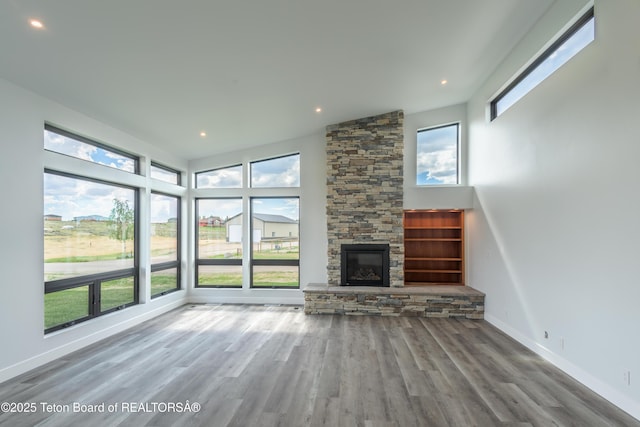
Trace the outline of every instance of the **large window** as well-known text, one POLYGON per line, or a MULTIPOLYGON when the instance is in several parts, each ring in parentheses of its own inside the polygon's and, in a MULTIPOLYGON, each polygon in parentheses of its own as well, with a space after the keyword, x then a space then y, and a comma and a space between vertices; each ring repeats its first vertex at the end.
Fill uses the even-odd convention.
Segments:
POLYGON ((218 287, 241 288, 243 283, 242 266, 243 221, 242 198, 211 198, 211 199, 196 199, 196 219, 197 223, 196 282, 196 287, 218 287))
POLYGON ((83 177, 44 170, 44 256, 45 308, 45 331, 50 332, 105 313, 124 308, 138 302, 137 235, 137 189, 83 177))
POLYGON ((46 124, 44 132, 44 148, 47 150, 84 160, 132 173, 138 173, 139 163, 138 158, 125 152, 105 145, 89 139, 46 124))
POLYGON ((151 270, 151 297, 159 296, 180 289, 180 258, 179 254, 180 240, 180 197, 152 192, 151 196, 150 205, 151 219, 150 246, 151 270))
POLYGON ((299 288, 299 282, 299 199, 296 197, 278 198, 251 198, 251 239, 252 243, 251 258, 251 267, 252 271, 251 286, 255 288, 299 288))
POLYGON ((234 288, 299 288, 299 199, 294 188, 300 186, 300 154, 289 155, 249 162, 250 180, 243 179, 243 165, 237 165, 196 173, 196 188, 201 189, 211 189, 199 193, 204 194, 217 194, 212 190, 223 189, 225 197, 204 197, 196 199, 196 287, 234 288), (230 188, 241 188, 236 195, 230 188), (244 276, 242 272, 250 272, 249 276, 244 276))
POLYGON ((586 13, 556 41, 537 58, 496 97, 490 102, 491 112, 491 120, 495 119, 563 65, 595 39, 595 26, 594 9, 592 8, 586 13))
POLYGON ((417 134, 417 168, 416 181, 417 185, 436 185, 459 184, 459 123, 454 124, 441 126, 420 130, 417 134))

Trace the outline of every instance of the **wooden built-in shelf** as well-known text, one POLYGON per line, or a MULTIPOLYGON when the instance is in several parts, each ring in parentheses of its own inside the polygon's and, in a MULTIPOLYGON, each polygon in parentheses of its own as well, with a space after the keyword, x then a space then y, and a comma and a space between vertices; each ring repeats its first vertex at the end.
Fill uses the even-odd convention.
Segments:
POLYGON ((404 265, 405 285, 415 286, 420 285, 464 285, 464 226, 463 211, 457 210, 413 210, 404 212, 404 232, 405 260, 404 265))

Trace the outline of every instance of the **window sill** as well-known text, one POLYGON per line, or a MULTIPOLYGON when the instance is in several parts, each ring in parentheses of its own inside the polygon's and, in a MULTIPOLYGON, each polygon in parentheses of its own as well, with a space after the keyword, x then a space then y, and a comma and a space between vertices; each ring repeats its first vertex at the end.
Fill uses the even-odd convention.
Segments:
POLYGON ((430 185, 428 186, 412 186, 404 189, 404 209, 473 209, 474 188, 472 186, 456 185, 430 185))

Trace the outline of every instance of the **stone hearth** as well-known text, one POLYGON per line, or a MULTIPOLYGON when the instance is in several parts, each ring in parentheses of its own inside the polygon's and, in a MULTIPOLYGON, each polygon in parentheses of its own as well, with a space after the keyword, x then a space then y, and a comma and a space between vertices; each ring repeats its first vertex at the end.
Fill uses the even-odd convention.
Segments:
POLYGON ((360 315, 434 317, 448 318, 459 317, 470 319, 483 319, 485 294, 467 286, 429 286, 396 288, 382 287, 329 286, 325 284, 309 284, 304 290, 305 302, 304 309, 306 314, 327 314, 360 315))

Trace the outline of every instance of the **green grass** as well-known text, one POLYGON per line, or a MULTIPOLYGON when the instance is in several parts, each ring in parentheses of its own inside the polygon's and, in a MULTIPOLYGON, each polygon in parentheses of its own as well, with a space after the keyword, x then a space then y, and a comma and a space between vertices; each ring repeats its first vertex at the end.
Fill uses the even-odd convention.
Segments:
POLYGON ((46 294, 45 295, 45 308, 44 312, 45 322, 45 329, 62 324, 88 316, 88 300, 89 286, 84 286, 75 288, 46 294))
POLYGON ((295 250, 286 251, 280 250, 281 251, 272 250, 270 251, 264 251, 256 252, 258 251, 253 252, 253 259, 272 259, 276 260, 283 259, 299 259, 299 251, 295 250))
POLYGON ((157 295, 163 292, 175 289, 177 288, 177 277, 175 273, 171 274, 161 271, 162 272, 152 273, 151 276, 151 295, 157 295))
POLYGON ((68 257, 50 258, 43 261, 46 263, 60 263, 64 262, 69 263, 75 263, 97 261, 107 261, 112 260, 127 259, 132 258, 132 254, 115 253, 117 254, 111 254, 92 256, 74 256, 68 257))
MULTIPOLYGON (((79 287, 45 294, 45 308, 44 312, 45 329, 83 318, 89 315, 89 286, 81 286, 79 287)), ((101 310, 103 311, 129 303, 134 302, 133 287, 134 280, 132 276, 128 278, 118 279, 102 282, 101 289, 101 310)))
POLYGON ((206 273, 204 274, 199 274, 198 279, 198 284, 201 286, 213 286, 236 287, 242 287, 242 273, 206 273))
POLYGON ((102 282, 101 287, 101 311, 105 311, 110 309, 116 307, 130 303, 135 300, 134 291, 134 277, 127 277, 129 278, 118 279, 102 282))
POLYGON ((253 287, 257 288, 262 287, 292 287, 297 288, 299 285, 298 271, 265 271, 263 272, 255 272, 253 278, 253 287))

